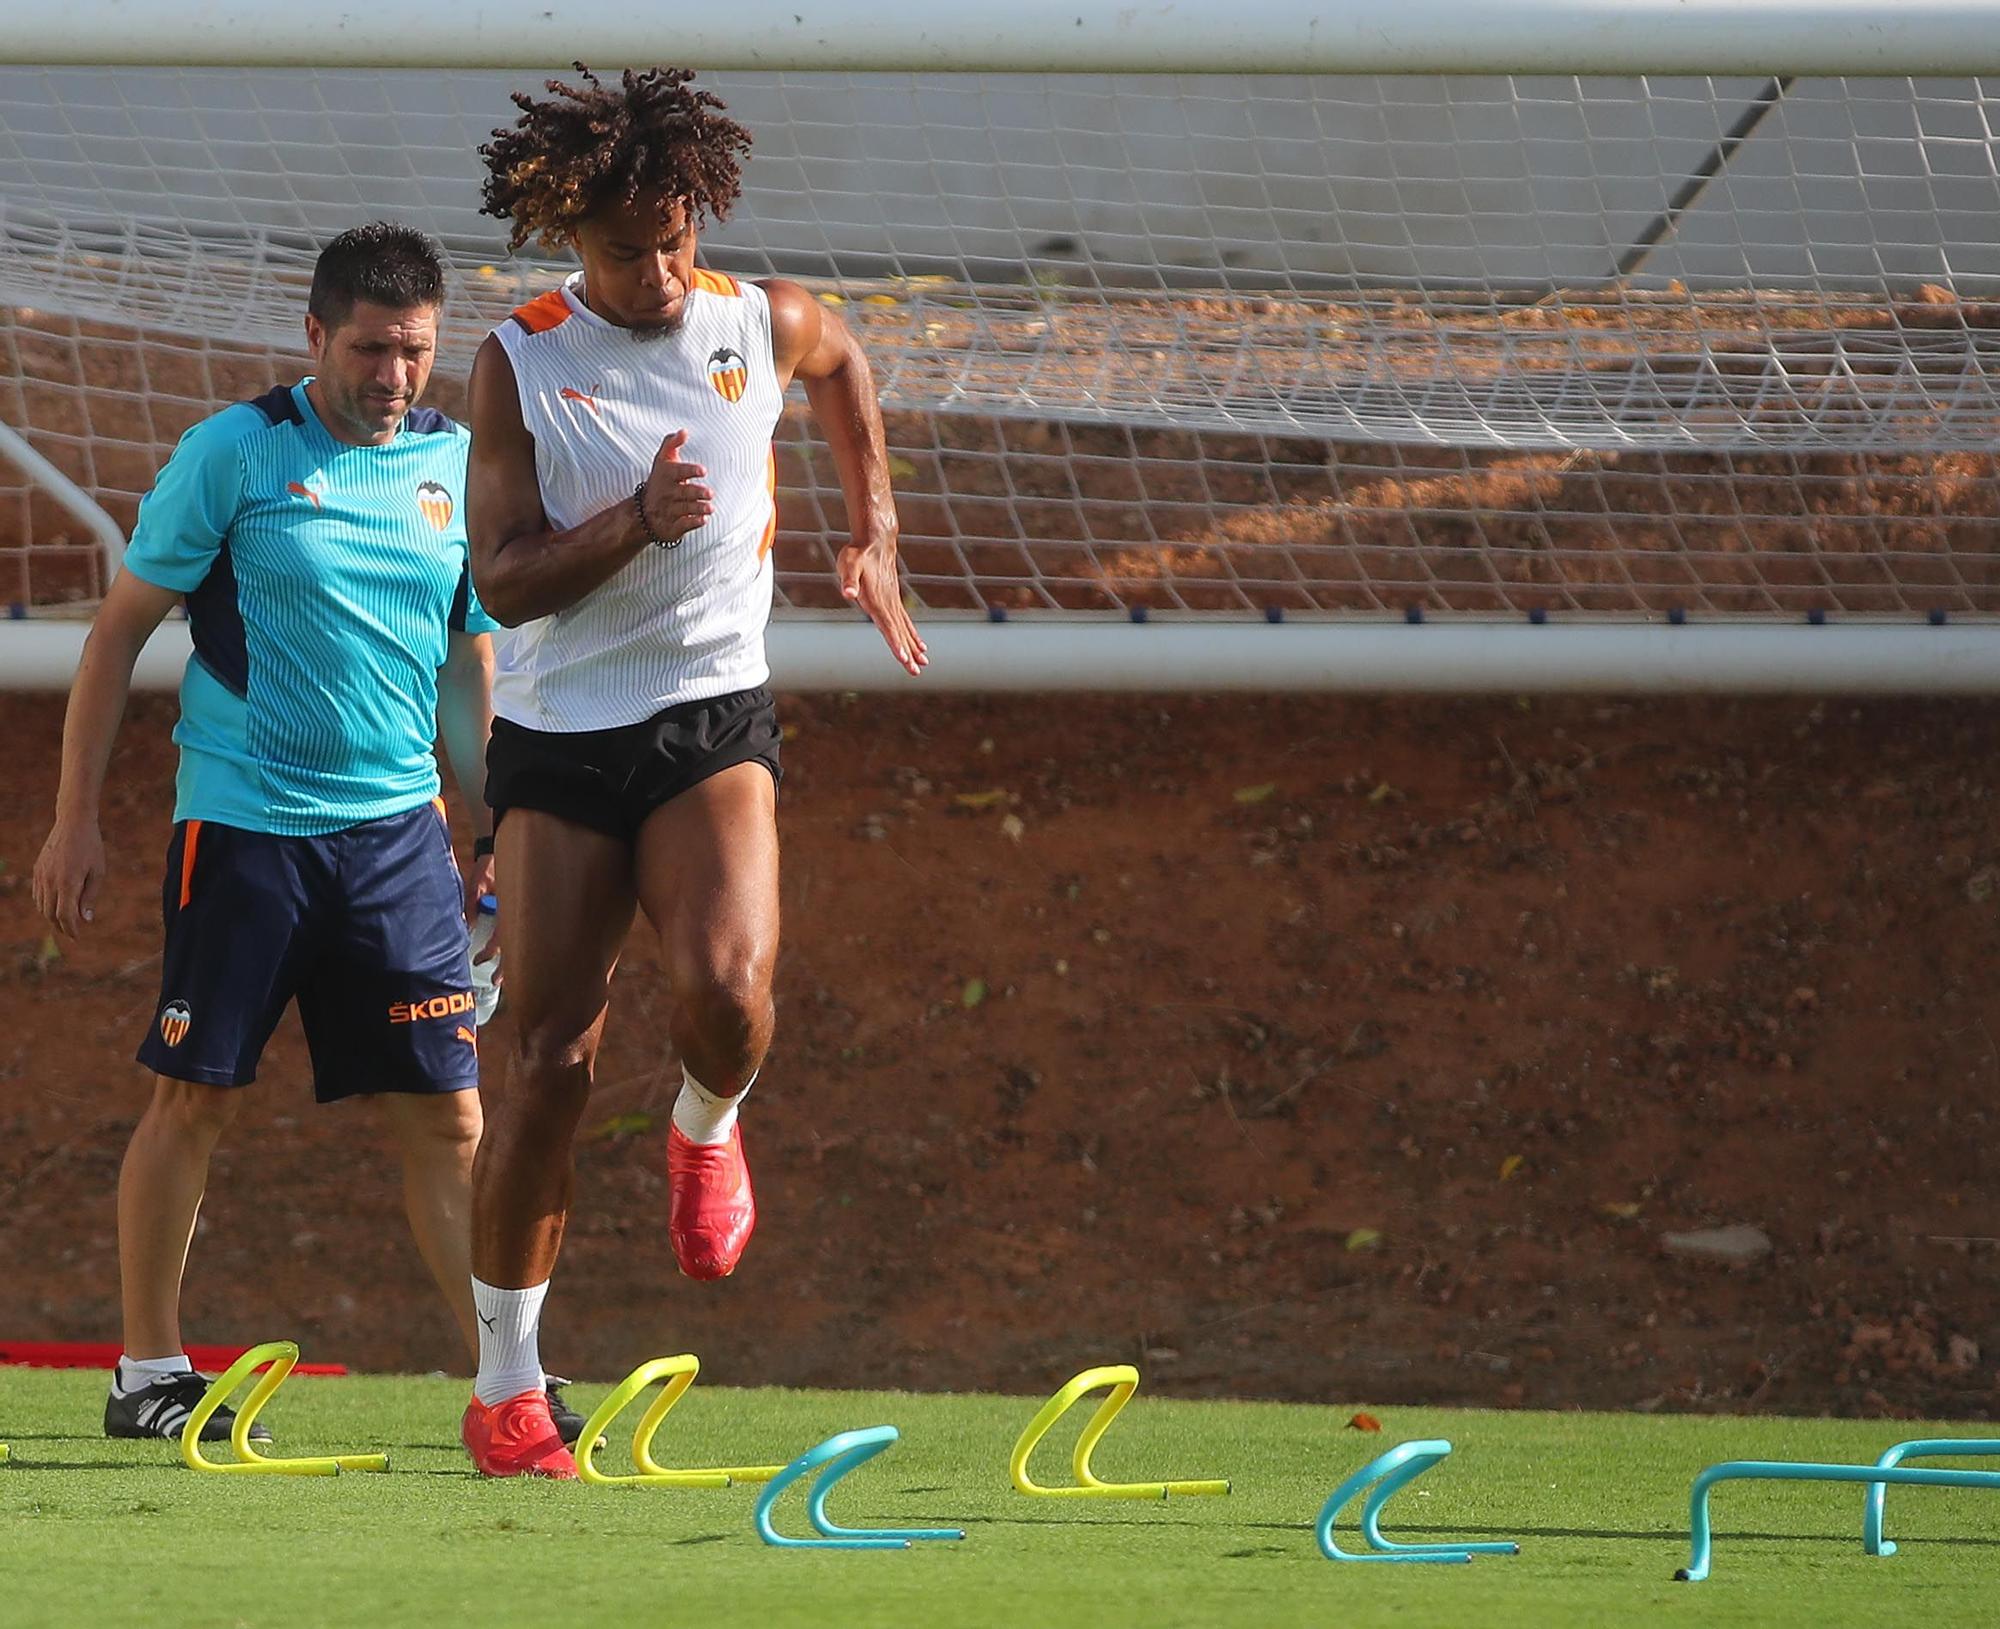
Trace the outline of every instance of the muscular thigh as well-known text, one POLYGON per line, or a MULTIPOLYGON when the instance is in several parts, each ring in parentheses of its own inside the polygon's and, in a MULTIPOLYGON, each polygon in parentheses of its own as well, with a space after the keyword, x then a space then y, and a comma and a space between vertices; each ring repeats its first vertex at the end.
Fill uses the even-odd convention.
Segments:
POLYGON ((660 939, 670 977, 681 987, 706 975, 751 973, 766 981, 775 959, 779 925, 778 860, 775 782, 762 762, 736 764, 700 782, 651 813, 640 831, 637 854, 637 890, 640 903, 660 939))
POLYGON ((633 859, 627 843, 542 810, 517 808, 508 812, 496 836, 496 863, 503 974, 508 1003, 523 1041, 575 1038, 587 1031, 606 1005, 609 983, 634 912, 633 859))

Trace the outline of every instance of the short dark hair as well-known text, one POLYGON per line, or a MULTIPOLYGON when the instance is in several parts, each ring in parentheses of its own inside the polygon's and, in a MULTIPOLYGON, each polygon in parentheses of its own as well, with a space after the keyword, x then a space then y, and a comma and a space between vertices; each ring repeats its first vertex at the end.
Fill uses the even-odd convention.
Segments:
POLYGON ((510 98, 522 114, 513 127, 497 129, 479 151, 488 168, 482 213, 512 221, 509 248, 518 249, 534 237, 553 250, 567 247, 578 226, 602 207, 636 204, 642 195, 657 194, 664 218, 676 203, 686 207, 690 225, 725 219, 741 191, 741 165, 752 144, 748 130, 725 116, 727 106, 712 93, 693 87, 693 70, 669 67, 624 71, 613 89, 578 62, 579 85, 548 79, 546 101, 517 92, 510 98))
POLYGON ((416 229, 388 221, 375 221, 342 233, 325 246, 316 262, 307 310, 330 330, 345 322, 360 301, 399 309, 442 306, 444 297, 444 271, 441 253, 432 239, 416 229))

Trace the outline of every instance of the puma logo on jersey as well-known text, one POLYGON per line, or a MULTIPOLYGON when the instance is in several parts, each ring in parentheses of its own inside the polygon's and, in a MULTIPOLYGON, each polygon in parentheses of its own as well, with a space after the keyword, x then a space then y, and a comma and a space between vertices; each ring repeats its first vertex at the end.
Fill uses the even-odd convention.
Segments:
POLYGON ((709 382, 724 399, 733 403, 741 399, 747 387, 748 371, 746 362, 742 354, 724 345, 711 352, 707 365, 709 382))
POLYGON ((296 481, 287 483, 286 489, 289 494, 307 499, 317 509, 322 508, 322 501, 320 495, 307 485, 296 481))
POLYGON ((565 385, 559 391, 559 397, 564 400, 579 402, 586 406, 593 416, 601 417, 602 410, 600 404, 593 395, 565 385))
POLYGON ((475 1047, 477 1046, 477 1040, 476 1033, 465 1025, 461 1024, 455 1027, 455 1038, 475 1047))
POLYGON ((445 531, 451 522, 455 507, 451 496, 445 487, 435 481, 425 481, 417 487, 417 504, 424 518, 439 532, 445 531))

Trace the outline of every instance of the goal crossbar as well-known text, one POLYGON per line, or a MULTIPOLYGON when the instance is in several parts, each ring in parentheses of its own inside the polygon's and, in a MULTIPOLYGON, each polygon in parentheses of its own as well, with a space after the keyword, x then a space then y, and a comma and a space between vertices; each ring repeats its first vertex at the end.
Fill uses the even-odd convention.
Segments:
POLYGON ((2000 8, 1990 0, 1482 0, 1235 0, 1225 7, 1121 6, 1070 0, 1015 0, 1003 7, 939 7, 930 0, 878 0, 863 8, 789 0, 747 0, 677 16, 664 37, 658 13, 645 7, 539 0, 346 0, 336 9, 273 5, 267 0, 217 0, 192 8, 180 0, 3 0, 0 23, 7 61, 23 65, 146 63, 150 65, 523 68, 581 57, 594 63, 691 62, 706 69, 941 70, 1179 73, 1952 74, 2000 72, 2000 8))

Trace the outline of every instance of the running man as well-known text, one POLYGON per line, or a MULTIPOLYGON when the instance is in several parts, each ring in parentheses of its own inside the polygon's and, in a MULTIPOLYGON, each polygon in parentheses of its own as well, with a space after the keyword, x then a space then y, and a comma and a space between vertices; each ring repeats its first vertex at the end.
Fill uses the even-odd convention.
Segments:
MULTIPOLYGON (((379 1096, 400 1149, 408 1214, 419 1250, 476 1352, 469 1274, 470 1173, 481 1124, 466 912, 492 884, 491 817, 477 791, 490 724, 491 623, 471 593, 462 501, 469 438, 461 425, 416 404, 431 373, 445 283, 435 245, 411 229, 379 222, 339 235, 318 258, 304 324, 316 374, 215 414, 186 433, 142 504, 131 546, 94 622, 68 703, 56 820, 34 873, 35 902, 55 927, 73 938, 91 921, 108 865, 97 815, 137 653, 176 602, 185 600, 195 650, 182 682, 176 811, 164 882, 165 954, 159 1005, 137 1057, 157 1078, 120 1170, 118 1209, 124 1350, 105 1408, 107 1435, 175 1439, 206 1387, 182 1350, 179 1293, 211 1156, 287 1003, 297 997, 320 1101, 379 1096), (478 861, 462 883, 452 855, 432 743, 440 735, 476 821, 478 861)), ((234 1418, 225 1407, 208 1422, 204 1439, 225 1440, 234 1418)))
POLYGON ((614 969, 637 908, 657 933, 671 988, 670 1038, 684 1069, 668 1140, 671 1245, 685 1274, 711 1280, 735 1269, 756 1215, 736 1113, 770 1046, 779 909, 775 809, 780 753, 763 640, 773 597, 774 435, 787 385, 798 378, 839 468, 851 536, 837 563, 843 592, 876 622, 896 660, 914 676, 928 659, 899 595, 897 533, 879 410, 866 357, 840 319, 792 282, 745 283, 696 267, 697 229, 735 203, 750 137, 684 69, 626 72, 615 89, 580 68, 580 85, 549 81, 547 100, 515 96, 521 117, 486 145, 485 212, 512 221, 512 241, 575 250, 583 270, 523 307, 483 344, 473 371, 469 523, 479 595, 500 622, 487 796, 495 811, 508 990, 517 1033, 474 1172, 473 1290, 480 1318, 480 1367, 462 1432, 476 1465, 489 1475, 576 1475, 539 1389, 538 1323, 572 1195, 572 1140, 588 1095, 614 969))

